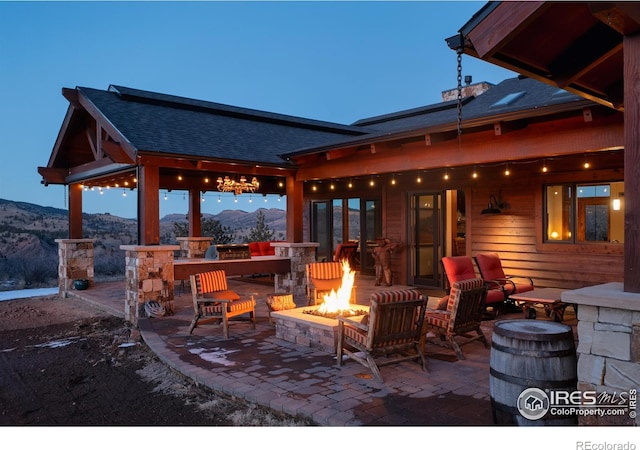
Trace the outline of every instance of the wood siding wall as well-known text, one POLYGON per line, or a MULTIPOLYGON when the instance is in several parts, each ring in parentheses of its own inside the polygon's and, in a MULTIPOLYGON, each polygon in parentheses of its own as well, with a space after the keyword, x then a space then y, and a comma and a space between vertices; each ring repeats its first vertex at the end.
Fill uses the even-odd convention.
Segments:
MULTIPOLYGON (((543 243, 543 185, 546 179, 523 177, 521 181, 515 180, 507 185, 497 185, 473 189, 469 195, 471 210, 471 220, 467 219, 467 247, 473 255, 484 252, 495 252, 499 254, 506 274, 532 277, 536 286, 574 289, 598 284, 623 281, 624 261, 624 244, 620 243, 557 244, 543 243), (498 195, 499 191, 509 207, 502 214, 493 216, 479 214, 487 205, 490 194, 498 195)), ((599 179, 614 175, 604 172, 599 179)), ((595 181, 592 172, 587 181, 595 181)), ((569 182, 568 178, 562 182, 569 182)))

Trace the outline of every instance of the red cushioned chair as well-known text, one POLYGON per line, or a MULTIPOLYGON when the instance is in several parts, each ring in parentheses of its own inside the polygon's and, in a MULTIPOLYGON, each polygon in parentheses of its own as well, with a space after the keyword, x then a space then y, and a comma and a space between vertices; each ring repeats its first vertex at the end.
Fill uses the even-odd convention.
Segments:
POLYGON ((480 274, 483 278, 497 281, 504 285, 506 289, 510 291, 509 295, 522 293, 534 290, 534 284, 532 278, 525 276, 515 276, 505 275, 498 253, 482 253, 475 256, 475 260, 480 274))
POLYGON ((353 271, 356 267, 355 258, 359 243, 343 243, 337 245, 333 260, 335 262, 340 262, 345 259, 348 260, 350 266, 353 271))
MULTIPOLYGON (((448 283, 447 292, 453 284, 460 281, 476 278, 480 275, 476 272, 472 256, 453 256, 451 257, 443 257, 441 260, 448 283)), ((485 301, 485 306, 491 308, 494 316, 498 315, 500 311, 505 309, 505 301, 512 292, 503 285, 498 282, 491 279, 482 277, 487 287, 487 291, 485 301)))

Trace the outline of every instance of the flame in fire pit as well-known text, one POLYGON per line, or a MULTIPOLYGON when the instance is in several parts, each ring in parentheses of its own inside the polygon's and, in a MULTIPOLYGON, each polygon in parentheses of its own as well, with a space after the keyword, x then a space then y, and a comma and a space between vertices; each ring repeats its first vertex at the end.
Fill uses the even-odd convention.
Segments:
POLYGON ((343 260, 342 265, 343 275, 341 285, 336 293, 334 289, 328 294, 324 294, 324 303, 319 306, 316 312, 323 314, 328 314, 337 313, 341 311, 348 311, 352 309, 350 302, 355 276, 355 272, 351 270, 348 260, 343 260))

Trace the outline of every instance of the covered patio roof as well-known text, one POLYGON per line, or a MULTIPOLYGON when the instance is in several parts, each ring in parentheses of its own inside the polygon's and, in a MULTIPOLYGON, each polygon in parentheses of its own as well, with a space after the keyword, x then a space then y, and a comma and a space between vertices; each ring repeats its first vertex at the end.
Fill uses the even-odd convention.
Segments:
MULTIPOLYGON (((331 123, 112 85, 106 90, 83 87, 65 88, 61 91, 70 104, 46 167, 38 167, 43 184, 66 184, 77 188, 70 190, 70 238, 82 238, 82 199, 80 186, 138 188, 139 244, 159 244, 158 190, 188 190, 190 194, 190 222, 192 235, 199 235, 200 192, 217 191, 217 178, 228 176, 232 180, 258 178, 260 185, 258 193, 287 195, 287 209, 295 212, 302 207, 302 194, 294 179, 295 165, 279 155, 313 143, 320 145, 367 133, 367 128, 331 123)), ((295 222, 303 215, 298 212, 288 223, 288 237, 301 239, 302 224, 295 222)))
POLYGON ((637 174, 640 169, 640 138, 636 132, 640 127, 640 2, 514 2, 488 2, 460 29, 458 34, 447 39, 449 46, 453 49, 574 93, 617 110, 624 111, 624 175, 627 207, 625 211, 625 250, 624 291, 640 293, 640 253, 638 249, 640 242, 640 183, 637 174))

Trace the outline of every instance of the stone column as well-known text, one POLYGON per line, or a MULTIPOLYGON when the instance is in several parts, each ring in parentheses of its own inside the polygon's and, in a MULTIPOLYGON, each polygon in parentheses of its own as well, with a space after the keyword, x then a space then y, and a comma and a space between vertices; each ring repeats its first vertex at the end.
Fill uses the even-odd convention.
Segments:
POLYGON ((58 246, 59 263, 58 272, 59 294, 61 298, 67 298, 69 290, 73 289, 74 280, 85 279, 89 281, 89 286, 94 285, 94 247, 95 239, 56 239, 58 246))
POLYGON ((212 243, 213 239, 212 237, 177 237, 179 248, 180 246, 180 258, 204 258, 207 250, 212 243))
POLYGON ((147 316, 144 310, 144 302, 152 300, 160 302, 164 307, 167 314, 171 315, 174 310, 174 251, 179 250, 179 245, 121 245, 120 249, 125 250, 125 299, 124 312, 125 320, 137 326, 139 318, 147 316))
MULTIPOLYGON (((578 390, 582 392, 589 391, 608 396, 608 401, 623 402, 628 406, 622 415, 593 416, 579 415, 579 425, 640 425, 640 420, 636 415, 636 409, 630 409, 630 393, 640 389, 640 294, 623 292, 623 283, 609 283, 565 292, 561 295, 563 302, 578 304, 578 345, 577 349, 578 361, 577 369, 578 381, 578 390)), ((605 402, 605 398, 599 397, 598 406, 605 402)))
POLYGON ((291 269, 289 274, 275 274, 275 292, 279 294, 286 294, 290 293, 294 295, 294 299, 306 298, 306 265, 315 261, 316 254, 316 250, 319 244, 314 242, 300 243, 278 242, 272 242, 271 246, 275 248, 275 256, 286 257, 290 259, 291 269))

